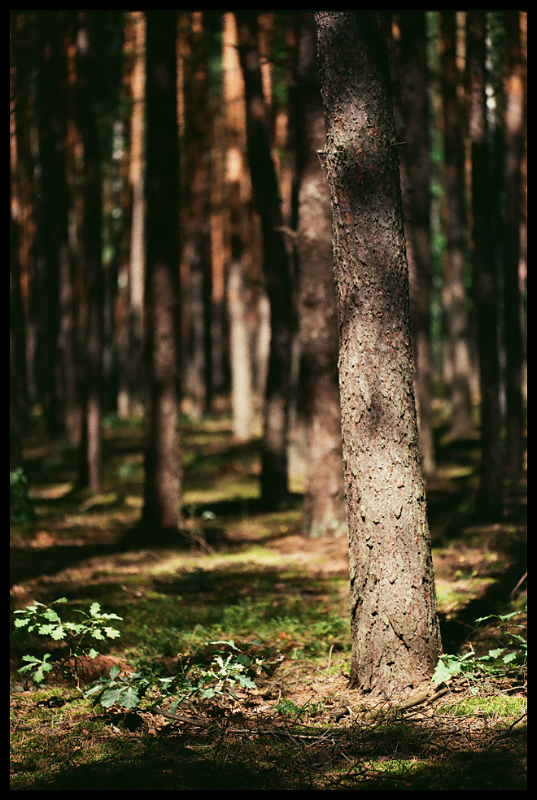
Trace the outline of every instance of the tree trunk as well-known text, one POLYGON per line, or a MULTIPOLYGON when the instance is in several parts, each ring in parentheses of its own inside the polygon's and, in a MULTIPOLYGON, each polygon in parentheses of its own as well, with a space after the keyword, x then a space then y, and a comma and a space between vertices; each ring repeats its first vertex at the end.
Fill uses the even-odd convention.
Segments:
POLYGON ((96 70, 93 41, 95 20, 91 20, 86 12, 79 12, 77 36, 77 119, 84 150, 84 215, 82 240, 86 301, 84 413, 81 455, 80 483, 88 485, 93 492, 100 492, 102 447, 102 390, 103 376, 104 300, 105 290, 102 263, 102 214, 99 133, 95 116, 96 70))
POLYGON ((316 59, 315 21, 312 12, 299 12, 298 79, 296 87, 296 142, 298 182, 298 232, 297 249, 299 324, 301 352, 301 384, 299 391, 304 398, 307 444, 307 482, 304 500, 303 531, 306 536, 346 535, 341 432, 341 421, 337 363, 338 353, 338 336, 332 241, 332 218, 330 202, 330 189, 318 155, 325 147, 325 131, 324 112, 320 92, 316 59))
POLYGON ((142 405, 140 377, 143 359, 144 301, 144 274, 145 270, 144 237, 144 122, 145 100, 145 67, 144 58, 145 52, 146 24, 143 12, 130 12, 133 34, 133 52, 134 64, 131 77, 131 93, 133 108, 131 119, 131 147, 130 180, 132 191, 131 233, 129 271, 129 302, 127 335, 128 351, 126 397, 122 403, 128 414, 140 413, 142 405))
POLYGON ((40 185, 38 213, 39 217, 39 299, 38 373, 44 413, 50 435, 55 436, 66 431, 66 418, 72 419, 73 408, 76 403, 75 382, 73 288, 68 237, 68 222, 69 200, 67 185, 65 145, 66 141, 66 93, 67 71, 64 18, 55 12, 48 12, 42 15, 39 26, 40 52, 36 99, 39 141, 40 185))
POLYGON ((429 379, 430 375, 429 342, 431 281, 430 225, 429 166, 429 114, 426 49, 426 11, 398 11, 393 20, 394 91, 394 110, 401 169, 401 178, 406 240, 410 279, 410 310, 415 373, 414 379, 420 447, 425 475, 430 476, 435 472, 435 459, 429 379))
POLYGON ((503 290, 504 294, 503 313, 503 331, 505 350, 506 432, 506 468, 515 473, 522 468, 524 449, 524 420, 522 387, 524 360, 524 343, 521 293, 519 280, 520 240, 520 223, 522 208, 522 187, 521 166, 524 159, 526 116, 524 70, 520 36, 519 11, 505 11, 506 56, 505 73, 505 83, 506 107, 504 119, 505 145, 505 212, 503 226, 503 290))
POLYGON ((147 134, 146 199, 147 219, 145 306, 147 383, 145 475, 143 523, 159 535, 177 531, 181 518, 182 480, 181 452, 178 430, 179 350, 179 168, 176 77, 176 43, 177 11, 153 11, 147 13, 146 97, 147 109, 147 134))
POLYGON ((451 374, 448 381, 450 389, 452 418, 450 436, 454 439, 466 439, 472 437, 473 431, 470 380, 471 367, 469 326, 466 292, 464 282, 466 237, 467 228, 464 195, 464 139, 462 122, 463 114, 457 93, 460 82, 456 62, 456 16, 454 11, 441 11, 440 15, 441 21, 441 84, 444 118, 444 176, 446 252, 445 278, 443 295, 446 323, 447 343, 451 374))
POLYGON ((270 134, 262 88, 261 74, 257 41, 257 12, 241 11, 237 13, 239 52, 244 77, 247 112, 247 141, 248 159, 256 205, 260 215, 263 240, 263 270, 271 312, 271 341, 266 388, 262 448, 261 497, 263 505, 273 508, 286 501, 288 496, 288 458, 287 453, 291 381, 292 347, 296 324, 293 281, 282 228, 283 224, 276 173, 270 150, 270 134))
POLYGON ((498 345, 499 329, 499 318, 497 280, 491 233, 494 229, 494 218, 490 155, 487 125, 485 83, 486 37, 486 12, 467 12, 467 47, 470 111, 470 131, 472 162, 472 194, 474 298, 476 308, 481 402, 481 469, 477 503, 478 512, 484 520, 495 521, 501 519, 503 506, 502 425, 500 402, 500 382, 498 345))
POLYGON ((384 14, 377 12, 318 12, 317 17, 322 89, 327 125, 326 162, 331 191, 339 328, 339 368, 350 568, 350 605, 352 640, 350 683, 359 690, 391 696, 402 695, 431 678, 441 650, 432 559, 415 409, 409 311, 408 270, 403 229, 398 164, 392 109, 384 14))
POLYGON ((223 62, 224 68, 223 85, 227 140, 226 167, 226 184, 229 230, 229 263, 226 288, 229 336, 229 350, 231 381, 231 401, 233 424, 233 434, 237 441, 245 441, 251 438, 253 430, 253 381, 250 339, 247 321, 248 312, 245 285, 245 246, 251 228, 249 202, 250 186, 245 166, 246 146, 246 121, 244 88, 237 48, 237 27, 234 15, 229 12, 225 15, 223 37, 223 62))

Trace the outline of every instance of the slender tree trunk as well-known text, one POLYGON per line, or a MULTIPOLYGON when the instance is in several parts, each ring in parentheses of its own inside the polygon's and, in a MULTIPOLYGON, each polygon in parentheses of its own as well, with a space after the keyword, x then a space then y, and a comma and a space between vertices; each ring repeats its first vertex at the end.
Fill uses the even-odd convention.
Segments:
POLYGON ((455 439, 467 439, 473 435, 470 377, 471 367, 469 325, 467 306, 467 298, 464 281, 466 240, 467 228, 464 195, 464 153, 463 114, 457 91, 460 84, 456 60, 456 16, 454 11, 441 11, 440 15, 441 23, 441 84, 444 118, 444 172, 446 255, 445 278, 443 296, 446 322, 447 342, 451 374, 449 379, 452 417, 450 436, 455 439))
POLYGON ((325 148, 325 125, 316 58, 315 20, 312 12, 299 12, 298 77, 296 88, 296 140, 298 183, 298 238, 297 242, 299 317, 302 385, 299 390, 304 399, 307 435, 307 482, 304 500, 303 533, 308 536, 346 535, 340 408, 337 362, 338 356, 338 335, 332 240, 332 216, 330 202, 330 189, 318 155, 325 148))
POLYGON ((223 53, 224 75, 223 80, 224 102, 227 135, 226 174, 226 186, 229 215, 229 264, 226 287, 227 305, 229 324, 229 347, 231 382, 231 400, 234 436, 239 442, 251 439, 253 427, 253 383, 250 339, 247 320, 248 312, 245 285, 245 246, 250 228, 249 205, 250 186, 247 178, 245 161, 246 151, 246 114, 243 82, 237 48, 237 27, 234 15, 228 11, 224 19, 223 53))
POLYGON ((350 568, 350 600, 352 643, 350 678, 352 687, 389 696, 403 695, 431 678, 441 650, 432 559, 414 401, 407 265, 402 216, 397 150, 395 143, 384 13, 368 12, 317 12, 322 94, 327 116, 326 164, 331 190, 339 328, 339 368, 350 568))
POLYGON ((505 211, 503 227, 503 331, 505 350, 506 429, 506 466, 509 471, 516 472, 522 468, 524 449, 524 420, 522 387, 524 360, 524 345, 521 292, 519 280, 520 240, 520 221, 522 214, 522 185, 521 166, 523 161, 526 123, 524 72, 520 36, 519 11, 504 11, 506 42, 505 86, 506 106, 504 121, 505 143, 505 211))
POLYGON ((397 136, 396 143, 399 149, 405 230, 410 277, 410 307, 415 374, 414 379, 420 447, 425 475, 430 476, 435 472, 435 461, 431 406, 429 344, 431 280, 429 168, 429 109, 427 83, 426 37, 425 11, 399 11, 394 18, 393 31, 394 71, 394 110, 397 136))
POLYGON ((131 229, 128 286, 127 372, 125 384, 125 395, 121 401, 120 407, 124 416, 140 413, 142 406, 142 391, 140 381, 143 360, 145 256, 144 247, 145 232, 144 205, 144 138, 146 22, 142 11, 130 12, 133 40, 130 55, 134 62, 131 75, 131 97, 133 105, 130 136, 131 145, 129 178, 131 186, 131 229))
POLYGON ((146 178, 147 232, 145 302, 147 381, 145 476, 143 522, 158 535, 177 530, 181 520, 182 480, 181 452, 178 429, 179 357, 178 345, 180 328, 179 315, 179 162, 177 121, 176 54, 177 11, 151 11, 146 13, 147 25, 146 99, 147 109, 147 155, 146 178))
POLYGON ((262 88, 257 39, 257 12, 242 11, 237 13, 239 52, 244 77, 247 112, 247 138, 248 158, 254 194, 261 221, 263 241, 263 270, 271 312, 271 343, 266 387, 262 449, 261 496, 264 506, 276 507, 288 498, 288 458, 287 453, 291 380, 292 344, 296 326, 296 316, 293 281, 282 228, 283 224, 276 173, 270 150, 270 135, 262 88))
POLYGON ((486 35, 486 12, 471 11, 467 16, 467 48, 469 83, 470 117, 470 132, 472 159, 473 268, 474 274, 474 293, 477 323, 481 401, 481 464, 480 485, 477 498, 478 513, 485 519, 495 521, 501 518, 503 509, 502 422, 500 404, 499 341, 499 316, 497 282, 491 232, 494 228, 494 218, 490 150, 487 126, 485 85, 486 35))
MULTIPOLYGON (((68 235, 69 198, 67 184, 65 144, 66 140, 66 96, 67 66, 65 46, 65 18, 53 11, 42 14, 39 27, 41 65, 38 71, 37 98, 40 171, 39 216, 39 238, 40 328, 38 360, 44 410, 49 432, 53 436, 66 431, 66 420, 71 421, 76 399, 75 383, 73 286, 68 235)), ((75 431, 68 431, 75 439, 75 431)))
POLYGON ((10 88, 11 92, 10 113, 10 167, 11 171, 10 192, 10 306, 9 310, 10 342, 10 470, 22 466, 22 435, 26 427, 28 415, 28 394, 26 384, 26 328, 21 286, 20 251, 20 226, 22 203, 19 175, 21 168, 18 146, 16 111, 21 96, 18 83, 17 50, 15 46, 17 21, 14 14, 10 18, 10 88))
POLYGON ((97 32, 94 27, 95 21, 85 12, 79 12, 77 36, 77 119, 84 150, 84 214, 82 242, 86 299, 84 414, 82 443, 81 484, 87 484, 93 492, 100 492, 102 448, 102 405, 104 312, 104 277, 102 265, 102 198, 99 144, 99 135, 95 113, 95 106, 97 86, 93 37, 97 32))

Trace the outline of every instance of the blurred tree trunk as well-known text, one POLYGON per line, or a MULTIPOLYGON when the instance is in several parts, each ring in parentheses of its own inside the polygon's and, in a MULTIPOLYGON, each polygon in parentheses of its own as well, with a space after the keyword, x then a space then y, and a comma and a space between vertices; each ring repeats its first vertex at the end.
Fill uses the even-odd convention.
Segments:
POLYGON ((99 135, 95 110, 96 94, 98 90, 93 38, 99 34, 95 19, 88 12, 78 12, 78 27, 76 35, 77 53, 77 83, 76 88, 77 120, 84 151, 84 189, 84 214, 82 231, 82 254, 84 270, 86 310, 85 319, 85 360, 83 402, 84 413, 79 482, 83 485, 88 485, 93 492, 100 492, 102 451, 102 418, 104 307, 105 286, 102 262, 102 192, 101 182, 99 135))
POLYGON ((270 150, 270 132, 263 95, 257 36, 257 12, 241 11, 236 13, 238 32, 239 54, 245 82, 248 160, 256 204, 261 220, 263 240, 263 270, 271 313, 271 342, 266 386, 262 448, 261 497, 265 507, 276 507, 288 499, 288 457, 287 452, 291 379, 292 346, 296 325, 293 279, 282 227, 283 223, 280 204, 280 197, 274 164, 270 150))
POLYGON ((124 417, 139 413, 142 408, 142 390, 140 378, 142 372, 143 350, 143 327, 145 258, 144 245, 144 122, 145 102, 145 53, 146 21, 142 11, 129 12, 128 39, 128 54, 132 61, 132 70, 130 76, 130 95, 132 103, 132 111, 130 125, 130 164, 129 177, 131 189, 130 257, 128 272, 128 323, 126 339, 126 355, 123 360, 123 385, 118 402, 120 415, 124 417))
POLYGON ((37 360, 39 381, 44 414, 50 435, 55 436, 67 430, 73 442, 79 439, 77 428, 77 395, 76 391, 74 290, 68 231, 69 198, 66 168, 66 147, 67 72, 65 15, 57 12, 47 12, 41 15, 38 28, 40 67, 38 73, 36 100, 39 146, 40 177, 38 215, 39 225, 38 256, 39 327, 37 360))
POLYGON ((494 196, 491 177, 491 161, 487 122, 485 85, 486 39, 487 17, 484 11, 467 11, 467 49, 469 92, 469 122, 472 162, 472 194, 474 299, 476 311, 481 401, 481 469, 477 503, 478 512, 483 519, 494 521, 501 519, 503 506, 502 423, 500 404, 499 341, 499 316, 497 278, 491 233, 494 229, 494 196))
POLYGON ((390 89, 385 15, 380 12, 317 12, 322 95, 326 111, 326 160, 334 222, 334 249, 339 325, 339 372, 349 547, 352 649, 350 673, 351 686, 388 697, 404 695, 432 677, 441 649, 429 532, 413 390, 413 370, 409 312, 408 273, 403 227, 398 161, 390 89))
POLYGON ((181 518, 182 490, 182 471, 180 441, 178 432, 180 303, 179 298, 179 151, 178 146, 176 53, 177 11, 147 11, 146 92, 147 123, 146 136, 146 200, 147 220, 145 305, 147 386, 145 472, 143 522, 157 536, 177 531, 181 518))
POLYGON ((295 113, 298 201, 298 228, 297 249, 299 325, 301 352, 301 385, 299 390, 304 399, 303 405, 306 421, 307 449, 307 478, 303 516, 303 531, 306 536, 346 535, 340 408, 337 362, 338 356, 338 334, 332 241, 332 216, 330 202, 330 188, 318 154, 325 149, 325 125, 316 58, 315 20, 312 12, 298 12, 298 73, 295 91, 295 113))
POLYGON ((504 121, 505 147, 505 210, 503 232, 503 287, 504 294, 503 311, 504 315, 503 330, 505 353, 506 427, 506 468, 512 472, 517 472, 522 468, 524 449, 524 422, 522 386, 525 355, 522 315, 522 302, 519 278, 519 263, 521 254, 520 237, 520 221, 522 217, 522 167, 525 150, 526 112, 525 97, 524 63, 521 45, 519 11, 504 11, 506 61, 504 82, 506 101, 504 121))
POLYGON ((26 427, 28 416, 28 395, 26 383, 26 328, 21 286, 20 251, 20 242, 22 206, 20 174, 23 170, 18 153, 17 108, 21 103, 22 95, 18 81, 20 65, 17 61, 20 54, 16 45, 18 36, 16 28, 18 23, 16 16, 13 12, 10 16, 10 313, 9 320, 10 332, 10 470, 22 466, 22 435, 26 427))
POLYGON ((446 242, 446 255, 445 278, 443 295, 446 330, 446 344, 451 373, 448 377, 452 418, 450 434, 453 439, 466 439, 472 437, 473 431, 470 379, 471 367, 469 323, 467 305, 467 295, 464 282, 466 238, 467 227, 464 196, 465 192, 463 113, 458 94, 460 83, 456 59, 456 11, 441 11, 440 16, 441 85, 444 119, 444 190, 445 200, 444 211, 446 242))
POLYGON ((234 436, 239 442, 251 439, 253 426, 253 386, 252 363, 248 322, 247 294, 245 288, 245 247, 250 231, 249 209, 250 189, 245 162, 246 150, 246 110, 244 94, 244 85, 238 53, 237 25, 234 14, 227 12, 224 21, 223 50, 224 78, 223 84, 227 139, 226 170, 226 187, 229 211, 229 264, 226 287, 227 305, 229 320, 229 346, 231 381, 231 400, 234 436))
POLYGON ((210 164, 211 142, 210 137, 207 59, 203 18, 203 12, 193 12, 191 16, 190 35, 190 63, 189 78, 184 87, 186 112, 185 117, 185 138, 187 182, 187 207, 189 211, 183 256, 188 261, 190 303, 189 308, 189 329, 187 334, 188 350, 185 354, 185 393, 191 401, 190 412, 197 417, 204 413, 210 413, 213 395, 212 372, 211 316, 212 288, 210 177, 210 164))
POLYGON ((435 460, 430 391, 430 313, 431 279, 429 169, 429 108, 427 83, 426 30, 425 10, 395 12, 392 25, 395 129, 397 133, 396 143, 399 152, 406 242, 410 276, 410 305, 414 366, 414 379, 420 446, 425 476, 431 476, 435 470, 435 460))

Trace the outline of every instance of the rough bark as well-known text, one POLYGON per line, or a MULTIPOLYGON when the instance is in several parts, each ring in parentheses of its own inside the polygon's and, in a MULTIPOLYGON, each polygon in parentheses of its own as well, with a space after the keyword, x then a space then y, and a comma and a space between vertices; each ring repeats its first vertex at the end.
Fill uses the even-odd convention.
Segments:
POLYGON ((477 331, 481 404, 481 459, 480 482, 477 498, 478 512, 483 519, 494 521, 501 519, 503 506, 502 419, 500 404, 499 339, 499 314, 497 280, 491 233, 494 217, 489 140, 487 126, 485 82, 486 36, 486 12, 467 12, 467 47, 470 111, 469 119, 472 163, 472 207, 473 229, 472 253, 474 281, 474 298, 477 320, 477 331))
POLYGON ((326 162, 331 191, 339 328, 339 369, 350 569, 350 608, 352 639, 350 685, 366 692, 400 695, 430 679, 441 649, 423 476, 418 444, 409 315, 408 272, 403 229, 398 165, 391 100, 384 14, 374 12, 318 12, 317 19, 322 91, 327 125, 326 162))
POLYGON ((145 304, 147 383, 145 475, 143 521, 157 536, 177 530, 181 519, 182 479, 181 453, 178 429, 179 351, 179 166, 176 94, 176 12, 172 11, 147 12, 146 100, 147 104, 147 146, 146 187, 147 219, 145 304))
POLYGON ((241 11, 237 13, 239 52, 244 77, 247 112, 247 141, 248 159, 257 209, 260 215, 263 240, 263 271, 271 312, 271 341, 265 398, 264 427, 262 445, 261 498, 265 507, 276 507, 288 499, 288 459, 287 452, 291 379, 292 346, 296 324, 293 281, 282 228, 283 223, 280 202, 280 196, 275 169, 270 150, 270 133, 263 95, 257 37, 257 12, 241 11))
POLYGON ((297 252, 299 330, 301 353, 301 386, 299 390, 304 399, 307 445, 307 478, 303 512, 303 531, 306 536, 346 535, 342 455, 341 421, 337 363, 338 355, 338 335, 332 242, 332 218, 330 202, 330 189, 319 156, 325 145, 325 125, 316 58, 315 22, 312 12, 299 12, 298 49, 298 71, 295 106, 298 201, 298 227, 297 252))

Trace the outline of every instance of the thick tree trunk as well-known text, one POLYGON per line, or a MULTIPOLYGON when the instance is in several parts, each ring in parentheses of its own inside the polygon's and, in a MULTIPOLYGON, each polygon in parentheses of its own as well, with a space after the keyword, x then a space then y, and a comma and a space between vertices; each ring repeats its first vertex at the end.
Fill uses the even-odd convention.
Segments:
POLYGON ((324 111, 319 87, 316 54, 315 22, 312 12, 299 12, 298 49, 298 79, 296 89, 296 136, 298 199, 298 230, 297 249, 299 321, 302 383, 299 390, 304 399, 307 442, 307 482, 304 500, 303 531, 306 536, 346 535, 340 405, 337 364, 338 354, 338 335, 332 240, 332 216, 330 202, 330 189, 318 155, 325 147, 325 130, 324 111))
POLYGON ((271 343, 265 396, 264 429, 262 447, 261 497, 265 507, 276 507, 288 498, 288 460, 287 453, 291 380, 292 346, 296 323, 293 281, 282 228, 283 223, 280 202, 280 196, 275 169, 270 150, 270 136, 262 88, 260 64, 257 42, 257 12, 243 11, 237 13, 239 52, 244 76, 247 111, 247 137, 248 159, 256 205, 260 215, 263 239, 263 270, 271 312, 271 343))
POLYGON ((491 233, 494 229, 493 202, 490 155, 487 126, 485 83, 486 35, 486 12, 467 12, 467 36, 470 110, 470 131, 472 162, 472 192, 474 296, 477 315, 477 329, 481 402, 481 464, 480 485, 477 498, 478 512, 483 519, 494 521, 501 519, 503 506, 502 421, 500 404, 499 341, 499 316, 497 280, 491 233))
POLYGON ((178 429, 179 351, 179 173, 176 78, 176 43, 177 13, 173 11, 147 12, 147 156, 146 179, 147 223, 145 305, 146 335, 146 355, 148 390, 146 418, 145 480, 143 522, 158 535, 177 530, 181 519, 182 479, 181 453, 178 429))
POLYGON ((441 650, 432 559, 415 409, 409 312, 408 273, 402 218, 398 163, 391 100, 384 14, 376 12, 318 12, 317 17, 322 89, 327 125, 326 164, 331 189, 340 346, 339 369, 349 545, 352 648, 350 677, 352 687, 389 696, 401 695, 431 678, 441 650))

